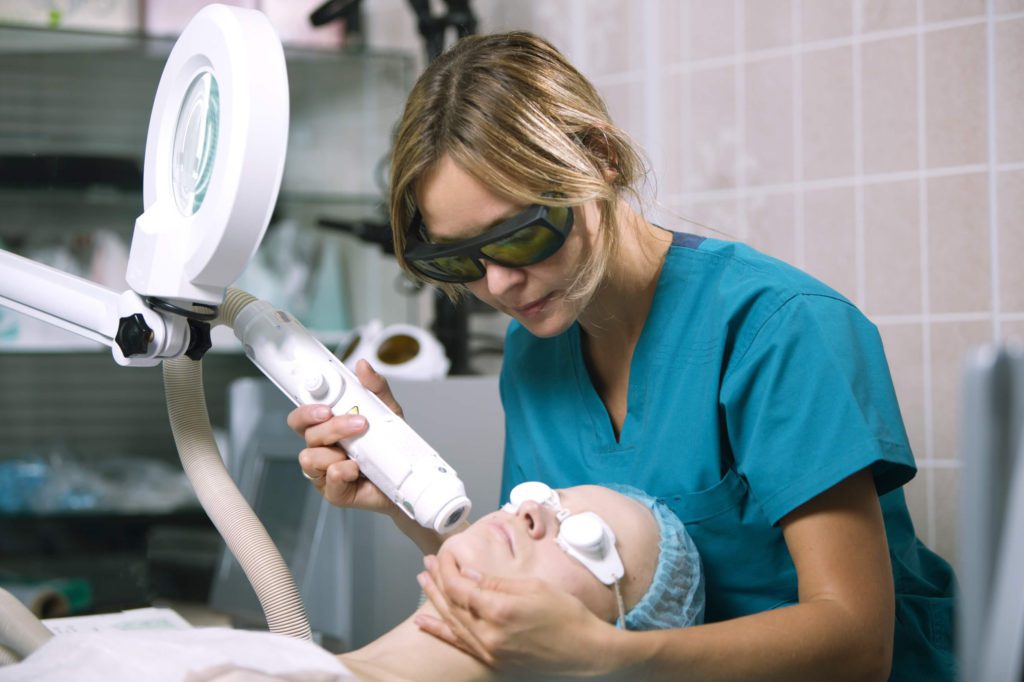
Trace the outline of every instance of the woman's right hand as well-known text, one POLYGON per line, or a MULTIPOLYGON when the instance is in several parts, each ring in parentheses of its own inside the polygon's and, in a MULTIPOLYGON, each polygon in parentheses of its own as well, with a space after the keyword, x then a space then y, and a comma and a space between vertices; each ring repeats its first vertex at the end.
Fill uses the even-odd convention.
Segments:
MULTIPOLYGON (((288 414, 287 425, 306 440, 306 448, 301 451, 298 458, 303 473, 329 502, 340 507, 350 507, 385 513, 400 512, 395 504, 381 492, 379 488, 361 474, 357 463, 349 458, 340 441, 360 435, 367 430, 367 422, 364 416, 351 414, 335 415, 324 405, 309 404, 298 407, 288 414)), ((403 411, 394 398, 387 381, 364 360, 359 360, 355 372, 362 385, 375 394, 398 416, 403 417, 403 411)))

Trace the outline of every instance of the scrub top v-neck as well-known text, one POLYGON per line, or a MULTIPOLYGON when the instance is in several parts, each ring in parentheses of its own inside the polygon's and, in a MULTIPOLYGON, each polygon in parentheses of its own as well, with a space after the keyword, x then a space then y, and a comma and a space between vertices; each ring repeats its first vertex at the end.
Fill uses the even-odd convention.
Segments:
POLYGON ((900 489, 916 472, 877 329, 844 297, 807 274, 742 245, 677 233, 666 255, 648 318, 631 361, 626 416, 617 440, 608 413, 587 372, 577 323, 556 337, 538 339, 514 321, 507 334, 500 389, 507 419, 502 498, 520 481, 541 480, 556 488, 584 484, 628 484, 662 499, 685 524, 701 554, 706 580, 706 620, 714 622, 797 603, 796 572, 777 522, 788 513, 858 471, 870 467, 881 499, 897 592, 896 647, 892 679, 952 679, 951 598, 955 580, 949 565, 918 542, 900 489))

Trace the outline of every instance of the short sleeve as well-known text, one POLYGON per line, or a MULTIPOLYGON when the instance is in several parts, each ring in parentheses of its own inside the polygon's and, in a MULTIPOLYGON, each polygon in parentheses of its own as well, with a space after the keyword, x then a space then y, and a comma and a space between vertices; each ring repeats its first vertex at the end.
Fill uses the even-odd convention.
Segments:
POLYGON ((840 298, 814 294, 799 294, 787 300, 767 317, 745 347, 737 349, 723 376, 720 400, 736 471, 746 479, 753 497, 773 524, 799 506, 864 468, 870 467, 880 496, 911 480, 916 472, 878 330, 850 303, 840 298))

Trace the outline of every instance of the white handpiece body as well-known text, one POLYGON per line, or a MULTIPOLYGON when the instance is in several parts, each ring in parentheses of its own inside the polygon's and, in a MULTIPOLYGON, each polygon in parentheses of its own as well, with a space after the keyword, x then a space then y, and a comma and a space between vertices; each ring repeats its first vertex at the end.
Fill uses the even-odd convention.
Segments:
POLYGON ((365 388, 348 368, 290 315, 261 299, 244 306, 235 319, 234 331, 250 360, 295 404, 325 404, 337 415, 357 413, 367 418, 368 428, 364 434, 341 442, 351 458, 358 463, 361 472, 405 513, 421 525, 443 534, 452 531, 468 514, 471 506, 464 487, 455 470, 401 418, 392 411, 374 394, 365 388))

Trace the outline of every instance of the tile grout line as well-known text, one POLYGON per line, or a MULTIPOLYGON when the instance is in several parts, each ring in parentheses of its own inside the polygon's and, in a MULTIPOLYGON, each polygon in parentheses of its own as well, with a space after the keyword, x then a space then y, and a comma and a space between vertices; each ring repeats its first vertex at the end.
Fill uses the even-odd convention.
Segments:
MULTIPOLYGON (((682 63, 671 64, 666 67, 667 73, 674 73, 711 70, 733 65, 738 59, 750 62, 766 61, 786 56, 789 52, 796 51, 803 53, 822 51, 853 45, 854 41, 868 43, 901 38, 912 38, 921 33, 931 33, 961 28, 984 25, 986 21, 985 15, 977 15, 977 17, 936 22, 926 25, 919 22, 916 26, 865 33, 856 38, 838 38, 802 43, 794 47, 773 48, 737 53, 731 56, 713 57, 682 63)), ((1014 13, 997 16, 992 20, 996 23, 1004 23, 1024 18, 1024 13, 1014 13)), ((626 73, 610 75, 614 78, 624 77, 626 73)))
POLYGON ((745 16, 743 0, 734 0, 734 40, 737 50, 737 58, 734 65, 734 88, 736 123, 736 142, 734 158, 734 170, 736 174, 736 184, 738 191, 734 201, 736 228, 742 241, 749 242, 751 237, 749 221, 745 211, 748 204, 746 200, 747 176, 745 163, 747 138, 746 119, 746 65, 745 16))
MULTIPOLYGON (((797 267, 806 268, 806 230, 804 204, 805 194, 803 180, 803 121, 802 117, 803 107, 803 54, 795 49, 792 56, 793 68, 794 154, 794 171, 793 196, 796 239, 797 267)), ((794 0, 791 9, 791 27, 794 44, 800 46, 802 39, 802 29, 801 20, 803 7, 802 0, 794 0)))
POLYGON ((853 110, 854 202, 856 293, 858 306, 863 310, 867 310, 867 280, 864 190, 863 176, 864 172, 863 127, 863 83, 861 46, 863 42, 860 38, 862 26, 861 15, 861 4, 859 0, 855 0, 851 5, 853 28, 855 40, 852 42, 851 55, 852 62, 853 110))
MULTIPOLYGON (((694 154, 694 141, 696 137, 694 125, 694 115, 693 96, 694 90, 692 74, 686 74, 684 81, 684 110, 685 133, 681 138, 686 141, 686 148, 683 153, 683 177, 680 187, 684 189, 693 186, 696 169, 696 164, 694 154)), ((691 7, 690 2, 682 3, 681 17, 682 23, 688 28, 684 33, 684 41, 683 49, 684 59, 689 60, 693 52, 692 39, 692 29, 691 7)), ((688 203, 682 204, 682 210, 686 218, 692 217, 692 206, 688 203)))
MULTIPOLYGON (((925 442, 925 459, 934 459, 934 437, 932 383, 932 358, 930 312, 930 295, 928 221, 928 185, 925 170, 927 166, 926 144, 927 140, 926 84, 924 20, 923 0, 916 1, 917 26, 916 38, 917 76, 918 148, 917 152, 918 164, 920 257, 921 270, 923 331, 922 339, 925 442)), ((934 548, 936 537, 935 523, 936 509, 934 477, 929 474, 926 479, 926 495, 928 524, 927 545, 934 548)))
POLYGON ((998 177, 996 171, 998 156, 996 121, 995 35, 994 0, 986 0, 986 98, 987 118, 989 228, 990 273, 993 317, 992 322, 993 341, 998 342, 1002 337, 1000 315, 1001 311, 999 245, 998 177))
POLYGON ((662 76, 660 60, 661 44, 658 18, 660 14, 660 0, 646 0, 644 4, 644 24, 642 33, 646 36, 644 57, 646 74, 644 80, 644 99, 646 103, 644 118, 646 152, 651 168, 660 170, 664 160, 660 121, 662 115, 661 80, 662 76))
MULTIPOLYGON (((993 313, 989 311, 977 311, 975 312, 922 314, 909 313, 903 314, 887 314, 871 316, 871 320, 877 324, 889 325, 912 324, 922 324, 926 322, 943 323, 984 322, 990 320, 993 313)), ((1005 313, 1000 316, 1005 321, 1024 320, 1024 313, 1005 313)))
POLYGON ((570 41, 573 59, 579 72, 590 77, 587 73, 589 66, 587 62, 585 45, 586 45, 584 24, 586 16, 585 7, 585 0, 573 0, 569 8, 570 16, 570 26, 572 27, 570 41))
MULTIPOLYGON (((938 178, 974 174, 989 173, 989 168, 986 163, 957 166, 938 167, 922 171, 901 171, 863 175, 858 179, 852 175, 843 177, 807 180, 800 183, 802 187, 813 190, 853 188, 858 181, 866 185, 913 180, 938 178)), ((678 193, 672 197, 683 198, 699 203, 735 199, 738 194, 742 194, 737 188, 685 193, 678 193)), ((746 185, 747 196, 766 196, 778 194, 788 194, 798 190, 796 182, 759 185, 746 185)), ((1011 172, 1024 170, 1024 162, 997 164, 995 170, 999 172, 1011 172)))

